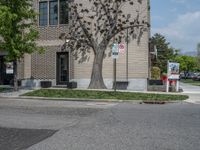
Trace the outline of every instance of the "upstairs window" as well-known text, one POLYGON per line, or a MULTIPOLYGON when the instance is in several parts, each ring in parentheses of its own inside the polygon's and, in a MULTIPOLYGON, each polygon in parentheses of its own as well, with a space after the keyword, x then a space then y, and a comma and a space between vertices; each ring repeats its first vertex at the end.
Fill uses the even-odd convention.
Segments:
POLYGON ((57 25, 58 23, 58 1, 56 0, 52 1, 50 1, 49 4, 49 24, 52 25, 57 25))
POLYGON ((69 12, 68 5, 68 0, 46 0, 48 1, 43 1, 39 2, 39 25, 42 26, 53 25, 64 24, 68 24, 69 20, 68 19, 69 12))
POLYGON ((60 24, 68 24, 68 0, 60 0, 60 9, 59 7, 60 15, 60 24))
POLYGON ((42 26, 46 26, 48 23, 48 3, 46 2, 40 2, 39 5, 39 25, 42 26))

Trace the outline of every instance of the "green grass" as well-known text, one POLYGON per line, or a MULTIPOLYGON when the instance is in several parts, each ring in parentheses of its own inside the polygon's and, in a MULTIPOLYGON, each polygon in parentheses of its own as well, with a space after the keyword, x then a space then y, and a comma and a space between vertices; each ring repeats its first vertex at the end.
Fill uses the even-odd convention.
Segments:
POLYGON ((46 89, 40 89, 42 90, 38 90, 22 95, 23 96, 27 96, 42 97, 61 98, 66 98, 91 99, 107 99, 128 100, 142 100, 146 101, 150 100, 157 101, 166 101, 181 100, 185 100, 189 97, 185 95, 178 95, 160 94, 153 94, 139 93, 123 92, 119 92, 103 91, 97 91, 79 90, 64 90, 46 89))
POLYGON ((186 83, 197 86, 200 86, 200 81, 194 81, 191 79, 181 79, 181 82, 186 83))

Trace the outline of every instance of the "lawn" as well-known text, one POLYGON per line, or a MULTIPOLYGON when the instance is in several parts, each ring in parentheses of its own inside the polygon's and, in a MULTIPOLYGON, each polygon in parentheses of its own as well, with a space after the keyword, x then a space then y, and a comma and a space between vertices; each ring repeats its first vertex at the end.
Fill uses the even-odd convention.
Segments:
POLYGON ((181 82, 186 83, 197 86, 200 86, 200 81, 194 81, 191 79, 181 79, 181 82))
POLYGON ((169 101, 180 100, 184 100, 188 99, 188 96, 184 95, 179 95, 161 94, 138 93, 126 92, 115 92, 117 93, 110 91, 98 91, 80 90, 64 90, 46 89, 42 89, 21 95, 23 96, 27 96, 42 97, 61 98, 68 98, 87 99, 107 99, 128 100, 142 100, 146 101, 150 100, 157 101, 169 101))

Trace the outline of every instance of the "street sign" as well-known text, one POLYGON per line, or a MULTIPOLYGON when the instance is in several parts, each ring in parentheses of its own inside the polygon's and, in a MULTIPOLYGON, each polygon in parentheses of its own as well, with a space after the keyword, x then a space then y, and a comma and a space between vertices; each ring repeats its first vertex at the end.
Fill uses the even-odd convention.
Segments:
POLYGON ((179 63, 169 62, 168 60, 168 66, 167 64, 168 68, 167 66, 168 74, 167 72, 168 76, 167 74, 168 77, 166 87, 166 92, 169 92, 169 88, 170 84, 169 82, 170 80, 175 82, 173 83, 176 83, 176 92, 180 91, 179 90, 179 69, 180 65, 179 63))
POLYGON ((119 56, 119 51, 118 44, 114 43, 113 42, 112 49, 112 57, 113 59, 117 59, 119 56))
POLYGON ((126 48, 124 43, 120 43, 118 46, 119 50, 119 53, 123 54, 127 51, 126 50, 125 48, 126 48))
POLYGON ((171 80, 178 80, 179 78, 179 68, 180 64, 178 63, 169 62, 168 65, 168 79, 171 80))

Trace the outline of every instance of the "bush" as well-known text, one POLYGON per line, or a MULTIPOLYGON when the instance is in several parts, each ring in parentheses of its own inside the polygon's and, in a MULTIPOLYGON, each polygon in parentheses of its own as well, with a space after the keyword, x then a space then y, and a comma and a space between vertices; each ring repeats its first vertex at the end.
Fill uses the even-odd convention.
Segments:
POLYGON ((151 72, 151 79, 158 80, 160 79, 160 73, 161 71, 159 67, 152 67, 151 72))

